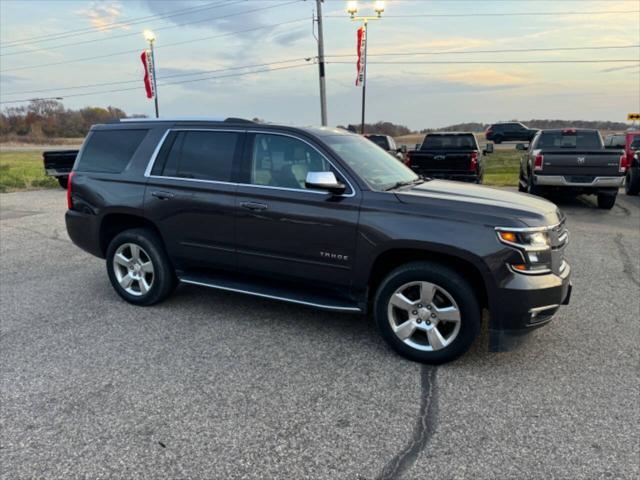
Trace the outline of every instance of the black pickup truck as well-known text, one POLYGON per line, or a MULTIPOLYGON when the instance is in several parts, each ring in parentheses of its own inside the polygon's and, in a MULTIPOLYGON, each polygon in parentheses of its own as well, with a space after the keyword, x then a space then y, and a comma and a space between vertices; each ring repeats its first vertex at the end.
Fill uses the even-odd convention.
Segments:
POLYGON ((493 145, 489 144, 481 152, 474 133, 449 132, 427 134, 419 149, 408 152, 408 165, 413 171, 422 176, 434 178, 454 180, 476 183, 482 183, 484 171, 483 155, 493 151, 493 145))
POLYGON ((623 150, 606 150, 599 132, 592 129, 582 129, 568 128, 543 130, 537 133, 527 148, 524 144, 518 144, 516 148, 525 152, 521 160, 519 179, 519 190, 538 195, 554 190, 568 191, 577 194, 596 194, 599 208, 610 209, 614 206, 619 187, 623 185, 626 169, 626 157, 623 150))
POLYGON ((67 188, 68 177, 73 167, 78 151, 79 150, 52 150, 43 152, 43 160, 45 172, 46 175, 55 177, 58 181, 61 187, 65 189, 67 188))
MULTIPOLYGON (((547 324, 562 304, 568 303, 571 290, 570 267, 563 257, 568 238, 564 215, 553 203, 528 195, 453 182, 423 179, 366 138, 337 129, 261 124, 233 118, 224 120, 136 120, 92 127, 68 180, 66 226, 74 244, 106 260, 106 272, 116 292, 129 303, 142 306, 156 304, 169 296, 178 282, 252 295, 339 312, 372 313, 383 338, 399 353, 420 362, 439 363, 449 361, 465 352, 479 332, 483 307, 490 311, 489 331, 492 349, 504 348, 505 340, 547 324)), ((239 308, 250 316, 261 315, 262 305, 245 303, 238 297, 239 308)))

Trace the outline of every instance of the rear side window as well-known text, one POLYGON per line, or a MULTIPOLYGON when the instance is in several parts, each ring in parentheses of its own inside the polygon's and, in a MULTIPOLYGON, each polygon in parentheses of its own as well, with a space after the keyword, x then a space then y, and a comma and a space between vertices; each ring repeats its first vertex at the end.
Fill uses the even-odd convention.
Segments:
POLYGON ((241 137, 241 133, 231 132, 199 131, 181 131, 167 139, 173 143, 163 145, 160 157, 151 174, 172 177, 216 181, 231 181, 234 158, 241 137))
POLYGON ((92 132, 87 144, 84 147, 77 169, 79 171, 107 173, 119 173, 123 171, 130 161, 133 155, 146 135, 149 130, 128 130, 99 130, 92 132))
POLYGON ((436 150, 441 149, 451 149, 474 150, 477 148, 475 137, 470 134, 468 135, 428 135, 425 139, 422 149, 432 149, 436 150))

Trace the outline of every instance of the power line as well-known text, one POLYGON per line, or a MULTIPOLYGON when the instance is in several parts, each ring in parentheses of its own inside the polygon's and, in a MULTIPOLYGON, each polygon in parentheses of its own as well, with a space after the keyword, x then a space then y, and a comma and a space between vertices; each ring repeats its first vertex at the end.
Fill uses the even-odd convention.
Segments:
MULTIPOLYGON (((617 49, 640 48, 640 44, 636 45, 604 46, 580 47, 560 47, 538 48, 512 49, 473 50, 434 51, 416 52, 404 52, 372 53, 368 53, 368 56, 402 56, 425 55, 438 55, 461 54, 476 54, 499 53, 512 53, 535 52, 573 51, 596 50, 617 49)), ((354 57, 356 54, 336 54, 325 56, 335 58, 340 57, 354 57)))
MULTIPOLYGON (((202 75, 221 72, 268 66, 286 63, 290 63, 300 61, 309 61, 315 57, 301 57, 297 58, 275 61, 271 62, 247 65, 237 66, 211 70, 204 70, 197 72, 170 74, 157 78, 161 81, 169 78, 173 78, 202 75)), ((9 92, 4 92, 2 96, 11 95, 51 92, 56 92, 64 90, 70 90, 90 88, 105 86, 121 85, 125 84, 140 83, 141 79, 129 80, 89 84, 77 85, 65 87, 59 87, 43 89, 9 92)))
MULTIPOLYGON (((259 26, 247 29, 234 31, 221 34, 167 44, 156 46, 155 49, 159 50, 180 45, 229 36, 232 35, 265 29, 298 22, 309 21, 308 17, 296 19, 279 23, 259 26)), ((1 70, 0 73, 46 67, 60 65, 64 64, 81 62, 133 53, 139 53, 141 49, 132 49, 100 55, 95 55, 90 57, 86 57, 42 64, 38 64, 1 70)))
MULTIPOLYGON (((212 20, 215 20, 238 16, 259 11, 288 5, 298 2, 302 0, 292 0, 280 4, 257 8, 235 13, 202 19, 183 23, 179 25, 171 25, 157 28, 153 28, 154 32, 183 27, 186 25, 191 25, 208 22, 212 20)), ((113 36, 106 38, 91 39, 78 42, 74 42, 47 47, 47 50, 57 49, 69 46, 74 46, 122 38, 134 36, 139 36, 140 32, 134 32, 113 36)), ((26 52, 11 52, 0 54, 0 56, 7 56, 23 54, 26 52)), ((234 3, 239 3, 244 0, 239 0, 234 3)), ((28 52, 31 53, 38 53, 36 52, 28 52)))
MULTIPOLYGON (((507 53, 539 52, 560 51, 572 51, 595 50, 616 49, 639 48, 640 45, 620 45, 618 46, 565 47, 534 48, 522 49, 503 49, 481 50, 449 51, 409 52, 398 52, 374 54, 368 54, 368 56, 398 56, 431 55, 468 54, 507 53)), ((303 60, 309 60, 316 57, 309 56, 266 63, 229 67, 221 69, 209 70, 205 70, 198 72, 174 74, 162 76, 158 79, 163 79, 184 76, 200 75, 231 70, 257 67, 303 60)), ((28 90, 12 92, 4 92, 3 95, 10 95, 36 93, 67 90, 136 83, 140 80, 131 80, 99 83, 95 84, 88 84, 33 90, 28 90)), ((328 58, 337 58, 352 57, 352 54, 336 54, 332 55, 324 55, 328 58)))
MULTIPOLYGON (((583 63, 587 64, 594 63, 640 63, 640 60, 636 59, 593 59, 591 60, 541 60, 519 61, 496 61, 492 60, 486 61, 401 61, 397 62, 393 61, 381 61, 367 62, 371 64, 408 65, 417 64, 546 64, 583 63)), ((347 64, 352 65, 354 62, 330 61, 329 64, 347 64)))
MULTIPOLYGON (((233 3, 225 3, 218 0, 219 3, 215 2, 190 8, 174 10, 163 14, 156 14, 143 17, 139 17, 125 21, 113 22, 102 26, 103 31, 112 29, 113 28, 129 26, 150 20, 154 20, 184 15, 215 8, 229 6, 243 1, 239 0, 233 3)), ((55 34, 47 34, 9 42, 1 42, 0 46, 4 47, 21 45, 61 39, 73 36, 96 33, 96 27, 87 27, 74 30, 69 30, 55 34)))
MULTIPOLYGON (((636 13, 640 13, 640 10, 617 10, 615 11, 579 11, 581 12, 571 11, 535 12, 505 12, 483 13, 444 13, 422 14, 390 15, 384 15, 384 18, 403 18, 436 17, 484 17, 507 16, 546 16, 569 15, 594 15, 615 14, 636 13)), ((324 18, 347 18, 347 15, 329 15, 324 18)))
MULTIPOLYGON (((312 66, 311 62, 304 64, 278 67, 267 69, 257 70, 246 72, 195 79, 164 83, 159 85, 164 87, 201 81, 233 77, 237 77, 261 73, 266 73, 275 71, 292 69, 310 66, 312 66)), ((128 88, 116 89, 66 95, 63 97, 57 96, 16 100, 4 101, 0 101, 0 104, 21 103, 37 100, 55 100, 74 97, 78 97, 102 94, 111 93, 118 93, 127 91, 140 90, 140 87, 132 87, 128 88)))

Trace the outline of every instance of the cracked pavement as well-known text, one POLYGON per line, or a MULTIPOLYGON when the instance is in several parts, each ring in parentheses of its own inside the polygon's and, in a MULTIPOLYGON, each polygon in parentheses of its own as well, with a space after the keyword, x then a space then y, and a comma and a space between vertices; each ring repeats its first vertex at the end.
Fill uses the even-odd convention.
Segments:
POLYGON ((619 196, 613 211, 597 210, 593 197, 557 201, 568 217, 571 240, 567 254, 573 269, 574 290, 571 305, 562 308, 550 324, 532 333, 515 352, 489 354, 485 332, 469 353, 454 363, 434 369, 399 358, 385 346, 368 319, 183 285, 170 300, 150 309, 126 305, 109 286, 103 262, 71 245, 64 226, 65 194, 60 190, 0 194, 0 478, 172 478, 419 479, 602 478, 631 479, 639 476, 639 353, 640 197, 619 196))

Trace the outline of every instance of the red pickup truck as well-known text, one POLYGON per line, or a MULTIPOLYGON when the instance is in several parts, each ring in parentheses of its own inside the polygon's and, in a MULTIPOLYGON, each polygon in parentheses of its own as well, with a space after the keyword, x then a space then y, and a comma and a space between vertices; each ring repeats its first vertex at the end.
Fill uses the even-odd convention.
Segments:
POLYGON ((629 132, 608 135, 605 139, 604 146, 608 149, 617 149, 624 150, 625 154, 626 162, 625 191, 627 195, 638 195, 640 192, 640 164, 639 160, 640 154, 640 131, 633 131, 629 132))

